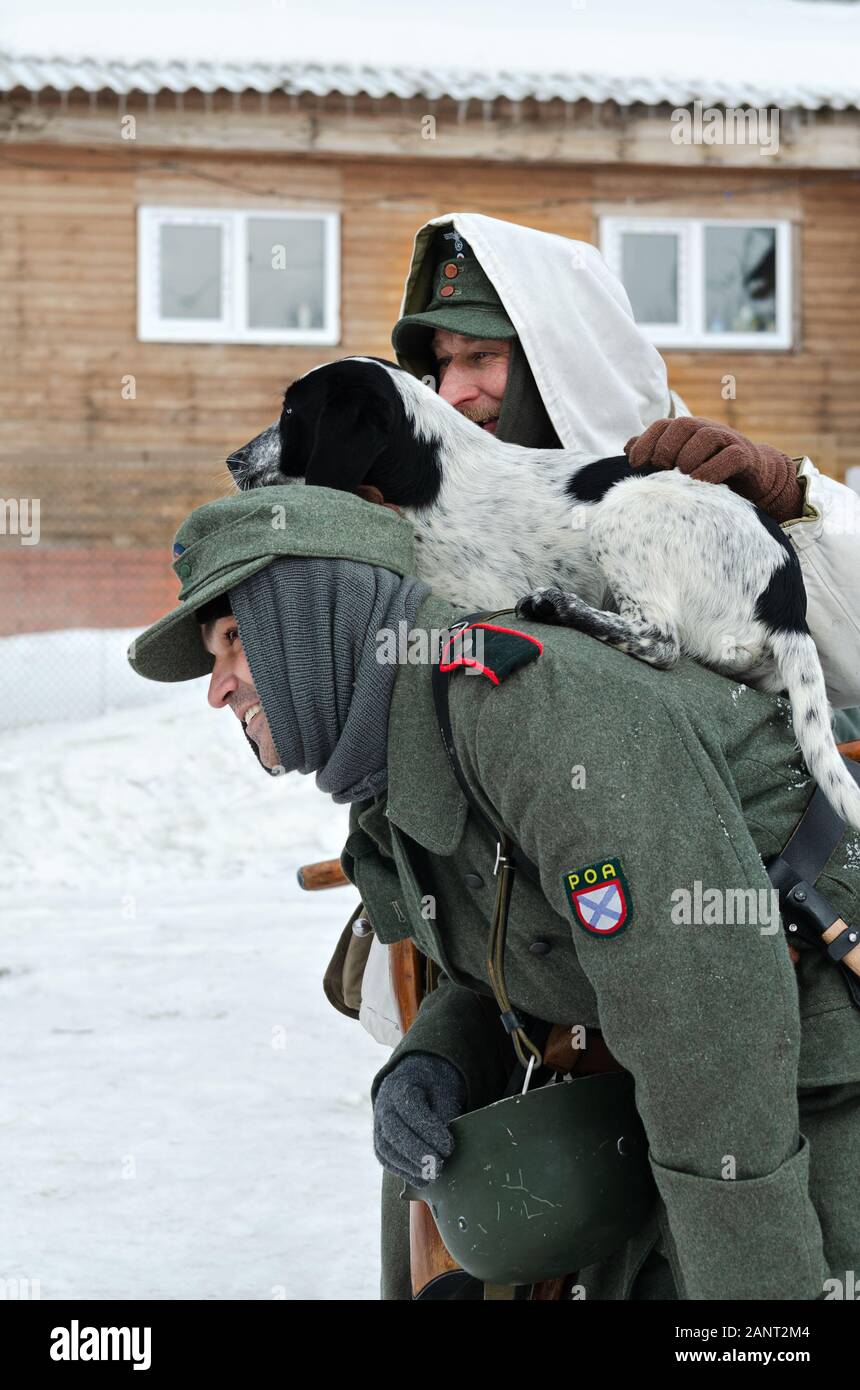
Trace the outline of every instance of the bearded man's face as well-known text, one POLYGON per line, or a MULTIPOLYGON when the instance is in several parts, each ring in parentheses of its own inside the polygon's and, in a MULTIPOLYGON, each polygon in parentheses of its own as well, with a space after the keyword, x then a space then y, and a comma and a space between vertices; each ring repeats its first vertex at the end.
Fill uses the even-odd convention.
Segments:
POLYGON ((439 395, 468 419, 473 421, 489 433, 495 433, 507 382, 510 359, 511 339, 481 339, 437 329, 432 337, 432 348, 436 359, 439 378, 439 395))

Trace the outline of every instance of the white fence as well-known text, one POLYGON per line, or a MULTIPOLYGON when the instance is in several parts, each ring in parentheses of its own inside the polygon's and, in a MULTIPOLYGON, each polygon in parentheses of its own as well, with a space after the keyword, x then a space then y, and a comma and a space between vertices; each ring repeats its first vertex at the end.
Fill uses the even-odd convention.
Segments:
POLYGON ((187 683, 174 684, 149 681, 137 676, 128 663, 125 650, 137 630, 95 629, 71 629, 19 635, 0 638, 0 730, 42 723, 93 718, 115 710, 173 699, 187 691, 187 683))

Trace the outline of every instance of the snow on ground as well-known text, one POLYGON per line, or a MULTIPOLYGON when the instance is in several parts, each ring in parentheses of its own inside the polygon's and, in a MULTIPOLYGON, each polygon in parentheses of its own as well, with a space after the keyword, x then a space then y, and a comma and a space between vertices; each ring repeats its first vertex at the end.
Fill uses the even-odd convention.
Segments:
POLYGON ((375 1299, 378 1295, 378 1166, 372 1153, 369 1084, 387 1054, 358 1025, 332 1010, 320 988, 323 971, 357 896, 352 889, 303 894, 294 879, 298 864, 340 852, 347 812, 319 794, 309 778, 268 779, 259 768, 230 712, 208 709, 204 681, 160 691, 160 704, 0 733, 2 804, 0 970, 3 1177, 0 1186, 0 1279, 39 1279, 42 1298, 375 1299))

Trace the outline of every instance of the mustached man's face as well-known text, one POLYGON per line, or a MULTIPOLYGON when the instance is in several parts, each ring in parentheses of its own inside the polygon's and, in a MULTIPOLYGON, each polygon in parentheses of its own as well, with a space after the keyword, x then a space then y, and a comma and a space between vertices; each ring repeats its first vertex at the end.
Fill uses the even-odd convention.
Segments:
POLYGON ((495 433, 509 371, 511 342, 507 339, 480 339, 437 329, 433 335, 432 346, 439 374, 439 395, 468 419, 478 424, 489 433, 495 433))
POLYGON ((240 640, 237 621, 231 614, 204 625, 201 631, 204 646, 215 658, 208 691, 208 702, 214 708, 229 707, 240 721, 247 737, 257 746, 261 763, 269 769, 279 766, 280 761, 260 699, 255 688, 248 663, 240 640))

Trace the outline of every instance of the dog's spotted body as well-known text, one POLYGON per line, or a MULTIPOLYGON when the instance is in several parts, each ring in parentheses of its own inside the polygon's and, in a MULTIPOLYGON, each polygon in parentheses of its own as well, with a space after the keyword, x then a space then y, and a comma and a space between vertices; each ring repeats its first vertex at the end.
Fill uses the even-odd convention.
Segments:
POLYGON ((295 481, 350 490, 370 484, 401 509, 414 528, 418 573, 438 594, 468 608, 515 607, 522 616, 571 626, 657 667, 670 668, 682 652, 703 664, 765 690, 788 691, 797 739, 809 769, 841 816, 860 828, 860 790, 845 769, 833 739, 823 672, 806 620, 806 597, 798 558, 778 523, 730 489, 696 481, 675 470, 631 469, 625 457, 591 461, 570 450, 532 450, 501 442, 460 415, 427 386, 393 364, 372 358, 350 358, 315 369, 288 387, 280 420, 227 459, 235 481, 241 489, 295 481))

